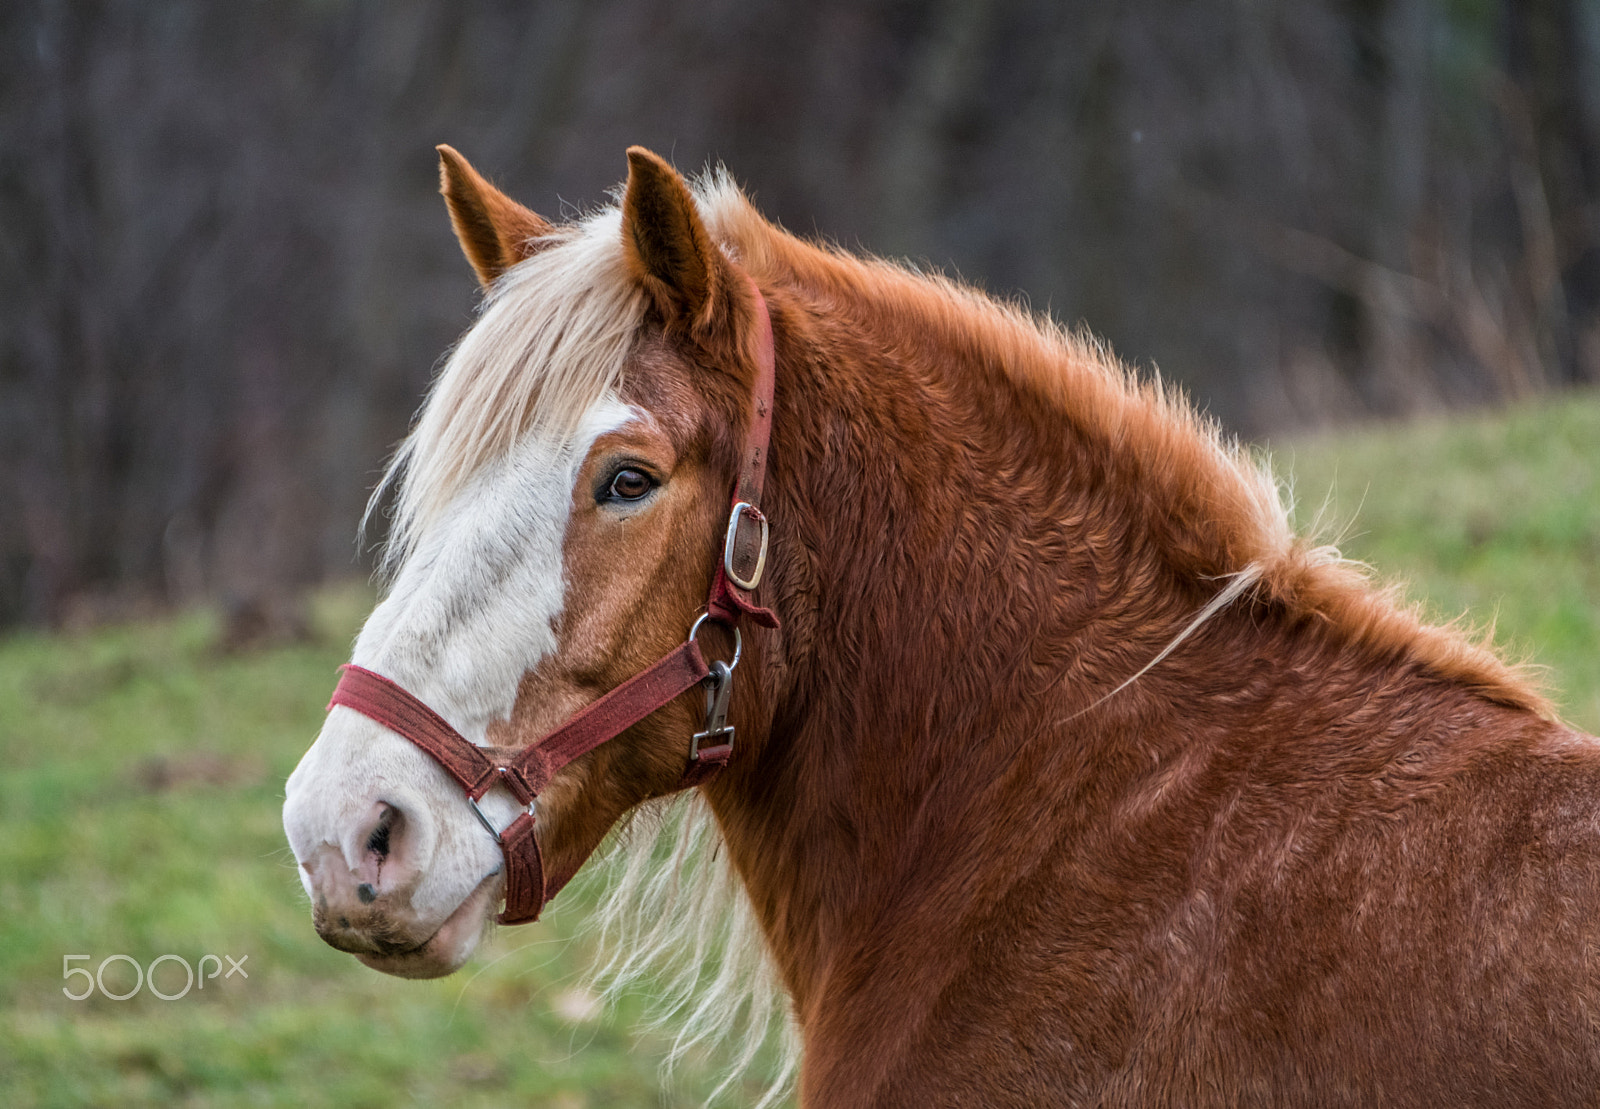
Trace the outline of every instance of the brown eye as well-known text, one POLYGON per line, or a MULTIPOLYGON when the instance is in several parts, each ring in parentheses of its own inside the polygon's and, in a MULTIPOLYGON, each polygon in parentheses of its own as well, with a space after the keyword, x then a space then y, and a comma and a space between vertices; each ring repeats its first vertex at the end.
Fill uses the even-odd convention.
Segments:
POLYGON ((614 475, 606 492, 607 499, 622 501, 637 501, 649 494, 655 487, 656 483, 650 476, 636 469, 623 469, 614 475))

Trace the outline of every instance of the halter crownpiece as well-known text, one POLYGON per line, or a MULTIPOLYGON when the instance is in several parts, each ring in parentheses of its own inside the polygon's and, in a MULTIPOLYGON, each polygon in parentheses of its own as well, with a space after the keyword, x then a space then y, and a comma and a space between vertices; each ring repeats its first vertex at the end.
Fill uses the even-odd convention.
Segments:
POLYGON ((497 921, 507 925, 532 923, 577 870, 547 876, 535 832, 537 797, 560 768, 618 735, 695 686, 706 686, 706 727, 691 738, 687 764, 674 790, 699 786, 718 775, 732 756, 734 729, 726 723, 733 671, 742 651, 741 616, 770 629, 778 626, 776 614, 756 604, 751 594, 765 573, 769 525, 759 508, 770 432, 775 378, 775 356, 769 311, 756 283, 745 274, 757 311, 757 358, 752 419, 746 438, 723 547, 704 612, 695 622, 683 644, 586 707, 546 736, 520 749, 482 748, 470 742, 424 702, 390 679, 354 664, 345 665, 327 708, 343 705, 373 720, 420 747, 463 787, 470 807, 503 850, 506 906, 497 921), (497 831, 476 804, 495 785, 504 785, 524 809, 506 829, 497 831), (735 632, 734 660, 707 663, 697 644, 697 632, 710 619, 735 632))

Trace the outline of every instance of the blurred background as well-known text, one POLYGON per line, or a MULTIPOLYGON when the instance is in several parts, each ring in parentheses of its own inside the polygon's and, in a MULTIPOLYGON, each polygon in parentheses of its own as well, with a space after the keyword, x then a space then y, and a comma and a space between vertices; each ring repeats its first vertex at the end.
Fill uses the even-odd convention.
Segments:
POLYGON ((944 269, 1105 336, 1125 358, 1183 382, 1228 427, 1251 436, 1503 401, 1600 380, 1600 4, 1593 0, 1216 0, 933 0, 455 2, 11 0, 0 6, 0 624, 70 625, 174 603, 220 601, 232 639, 293 637, 303 629, 303 587, 363 571, 353 527, 382 460, 406 429, 440 353, 470 322, 476 291, 436 195, 435 143, 451 142, 516 197, 552 217, 595 203, 625 174, 624 147, 643 142, 690 171, 723 160, 764 211, 794 231, 944 269))

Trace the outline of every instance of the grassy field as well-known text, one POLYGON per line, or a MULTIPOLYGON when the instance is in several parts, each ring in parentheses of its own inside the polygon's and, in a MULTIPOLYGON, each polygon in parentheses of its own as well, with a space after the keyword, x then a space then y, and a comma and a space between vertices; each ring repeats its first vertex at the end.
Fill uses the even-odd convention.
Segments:
MULTIPOLYGON (((662 1091, 656 1067, 666 1042, 636 1032, 638 1002, 606 1014, 579 980, 594 951, 581 926, 597 892, 593 876, 574 884, 538 926, 506 931, 462 974, 437 982, 406 982, 371 973, 316 939, 279 823, 283 781, 320 726, 322 704, 369 598, 354 590, 322 600, 316 644, 241 657, 218 655, 212 619, 200 613, 169 622, 60 638, 22 636, 0 644, 0 1077, 0 1106, 218 1105, 351 1106, 435 1105, 666 1106, 698 1104, 711 1083, 689 1066, 674 1091, 662 1091), (161 1001, 146 988, 127 1001, 65 997, 86 992, 83 976, 64 980, 63 956, 88 955, 71 965, 97 971, 107 956, 124 953, 144 967, 169 952, 195 965, 204 953, 244 959, 241 973, 215 979, 175 1001, 161 1001)), ((115 960, 104 969, 104 990, 124 994, 137 982, 131 965, 115 960)), ((171 959, 154 972, 160 993, 181 993, 186 971, 171 959)))
POLYGON ((1591 393, 1489 415, 1414 423, 1276 445, 1273 454, 1278 471, 1293 474, 1302 529, 1323 517, 1325 530, 1346 556, 1370 563, 1381 582, 1401 581, 1439 623, 1464 616, 1470 626, 1490 626, 1507 656, 1544 666, 1551 693, 1568 721, 1600 735, 1600 394, 1591 393))
MULTIPOLYGON (((582 925, 601 875, 588 873, 539 926, 502 932, 465 972, 441 982, 407 983, 372 973, 315 939, 278 822, 283 780, 319 726, 321 707, 367 599, 357 590, 322 598, 314 644, 246 656, 221 655, 207 614, 68 637, 19 636, 0 642, 0 1106, 272 1105, 667 1106, 695 1104, 711 1084, 705 1069, 683 1071, 677 1088, 663 1091, 656 1069, 665 1041, 636 1030, 640 998, 603 1013, 580 981, 594 948, 582 925), (162 955, 242 958, 243 973, 213 979, 172 1002, 144 990, 127 1001, 69 999, 85 979, 63 977, 64 956, 93 971, 119 953, 146 967, 162 955)), ((1306 519, 1334 486, 1331 517, 1348 525, 1343 550, 1409 581, 1441 616, 1498 617, 1498 637, 1512 652, 1545 664, 1571 720, 1600 731, 1600 396, 1492 416, 1275 445, 1279 468, 1293 470, 1306 519)), ((126 993, 135 982, 132 966, 112 960, 101 978, 108 993, 126 993)), ((154 975, 162 993, 182 990, 184 969, 170 959, 154 975)))

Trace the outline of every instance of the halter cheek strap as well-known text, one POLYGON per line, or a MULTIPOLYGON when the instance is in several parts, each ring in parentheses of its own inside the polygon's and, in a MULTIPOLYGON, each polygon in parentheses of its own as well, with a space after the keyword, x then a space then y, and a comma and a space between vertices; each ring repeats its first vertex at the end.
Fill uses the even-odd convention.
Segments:
POLYGON ((732 754, 733 729, 726 722, 733 667, 739 659, 739 624, 743 616, 768 629, 779 626, 776 615, 755 603, 752 594, 764 573, 769 525, 758 507, 764 480, 774 389, 775 359, 769 312, 756 284, 745 276, 757 310, 757 360, 752 417, 732 498, 729 522, 706 608, 683 644, 586 707, 543 738, 519 749, 483 748, 468 741, 428 705, 389 678, 352 664, 344 667, 327 709, 343 705, 373 720, 420 747, 461 785, 474 812, 503 849, 506 907, 497 919, 503 924, 531 923, 575 872, 547 875, 535 831, 537 797, 559 769, 647 717, 697 684, 707 687, 706 728, 692 738, 689 759, 675 790, 704 784, 722 771, 732 754), (737 641, 733 663, 705 662, 695 635, 707 618, 733 629, 737 641), (497 831, 476 804, 495 784, 503 784, 525 809, 506 829, 497 831))
POLYGON ((735 628, 742 614, 766 629, 778 627, 777 615, 755 603, 752 593, 764 573, 768 543, 768 522, 760 508, 771 428, 775 378, 775 354, 770 315, 764 298, 753 280, 744 275, 756 307, 757 371, 752 390, 753 407, 734 490, 721 560, 717 568, 707 606, 710 617, 735 628))

